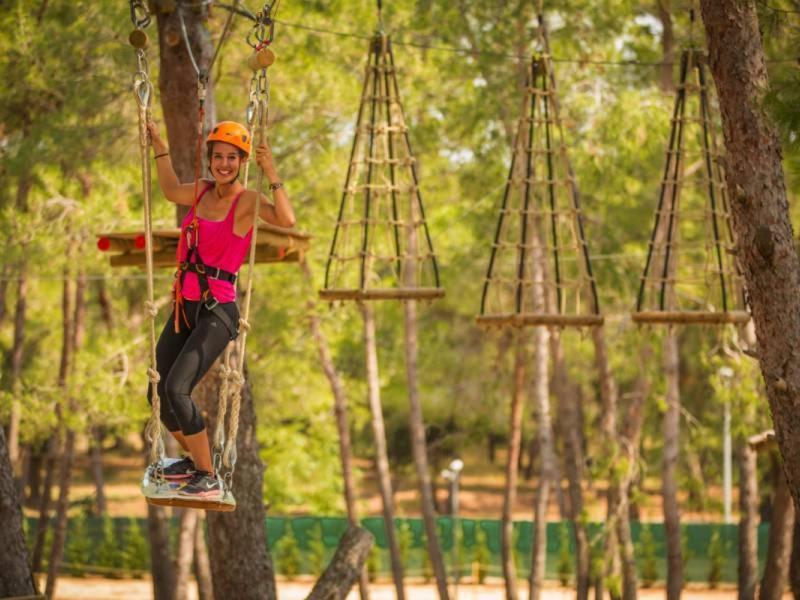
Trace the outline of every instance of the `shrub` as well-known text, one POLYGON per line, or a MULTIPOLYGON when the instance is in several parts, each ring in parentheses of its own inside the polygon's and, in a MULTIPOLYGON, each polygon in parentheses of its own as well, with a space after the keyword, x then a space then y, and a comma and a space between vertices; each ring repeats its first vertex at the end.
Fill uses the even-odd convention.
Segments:
POLYGON ((122 563, 124 568, 134 572, 135 577, 142 577, 142 572, 148 570, 149 549, 138 520, 133 517, 129 519, 128 525, 122 537, 122 563))
POLYGON ((557 570, 559 580, 563 587, 568 585, 572 574, 573 566, 573 556, 570 549, 569 530, 569 525, 565 522, 561 522, 559 529, 559 552, 557 570))
POLYGON ((725 558, 725 548, 718 528, 715 528, 712 534, 709 545, 708 550, 709 565, 708 582, 711 589, 717 588, 722 576, 722 570, 725 558))
POLYGON ((289 521, 286 522, 286 531, 276 545, 276 561, 278 572, 291 580, 299 574, 301 557, 299 545, 296 537, 289 521))
POLYGON ((655 541, 650 526, 643 525, 641 531, 638 546, 637 554, 640 558, 640 568, 642 583, 643 587, 650 587, 656 582, 658 574, 657 572, 656 551, 655 541))
POLYGON ((488 573, 488 568, 491 558, 488 543, 488 536, 481 526, 476 525, 475 544, 473 552, 473 560, 477 567, 477 575, 478 583, 483 584, 488 573))
POLYGON ((69 534, 65 550, 65 562, 71 563, 70 573, 75 576, 83 576, 85 572, 83 567, 90 564, 92 544, 91 538, 89 534, 86 516, 85 512, 80 512, 79 515, 70 521, 69 534))
POLYGON ((309 565, 312 573, 317 576, 321 575, 325 568, 326 564, 326 550, 324 544, 322 526, 318 521, 311 530, 311 538, 309 542, 309 565))

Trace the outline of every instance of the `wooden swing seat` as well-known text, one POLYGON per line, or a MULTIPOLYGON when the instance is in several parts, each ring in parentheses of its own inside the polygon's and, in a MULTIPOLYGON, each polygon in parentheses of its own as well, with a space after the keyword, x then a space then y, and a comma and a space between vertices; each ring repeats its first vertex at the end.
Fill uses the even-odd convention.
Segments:
POLYGON ((746 324, 750 319, 750 314, 745 311, 713 312, 714 311, 640 311, 632 313, 631 317, 633 321, 637 323, 658 324, 746 324))
POLYGON ((398 288, 376 289, 324 289, 319 291, 320 298, 325 301, 347 300, 356 301, 389 300, 431 300, 441 298, 445 296, 445 290, 441 288, 425 287, 427 288, 398 288))
POLYGON ((483 315, 477 317, 476 321, 479 326, 488 327, 508 326, 519 327, 542 326, 571 327, 600 326, 604 323, 604 316, 597 314, 569 315, 563 314, 531 313, 507 313, 509 314, 483 315))
MULTIPOLYGON (((177 492, 178 483, 166 481, 159 483, 152 475, 152 471, 149 466, 145 471, 141 484, 141 490, 148 504, 159 506, 167 506, 181 508, 188 508, 224 512, 233 512, 236 508, 236 500, 231 492, 224 493, 221 498, 205 500, 200 498, 187 498, 179 496, 177 492)), ((164 467, 180 459, 166 458, 162 463, 164 467)))

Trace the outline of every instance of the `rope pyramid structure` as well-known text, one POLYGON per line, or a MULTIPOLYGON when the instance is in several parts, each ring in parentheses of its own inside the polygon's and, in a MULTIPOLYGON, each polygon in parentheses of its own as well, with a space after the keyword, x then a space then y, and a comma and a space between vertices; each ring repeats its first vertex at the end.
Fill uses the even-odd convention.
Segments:
POLYGON ((382 32, 377 32, 370 41, 368 63, 356 122, 354 139, 334 235, 326 267, 324 286, 319 295, 323 300, 351 300, 432 299, 444 296, 444 291, 440 286, 438 266, 427 224, 418 182, 415 160, 411 148, 400 99, 393 54, 389 37, 382 32))
POLYGON ((483 288, 478 324, 486 326, 597 326, 603 323, 583 225, 576 180, 570 165, 558 108, 558 100, 552 63, 547 52, 532 57, 526 79, 523 110, 519 120, 509 173, 500 210, 486 278, 483 288))
POLYGON ((640 323, 666 323, 742 324, 748 322, 741 275, 734 260, 734 235, 732 230, 728 196, 716 133, 717 124, 716 111, 711 99, 712 84, 707 76, 705 55, 697 49, 686 49, 681 54, 679 83, 677 87, 660 193, 645 266, 641 279, 633 321, 640 323))

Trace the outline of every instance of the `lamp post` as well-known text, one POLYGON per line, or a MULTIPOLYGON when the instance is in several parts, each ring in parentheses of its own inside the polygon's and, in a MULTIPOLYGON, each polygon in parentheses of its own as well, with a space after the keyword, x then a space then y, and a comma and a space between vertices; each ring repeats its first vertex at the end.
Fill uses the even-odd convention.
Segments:
POLYGON ((730 387, 734 374, 734 370, 727 366, 723 366, 718 370, 718 374, 722 380, 725 391, 723 406, 724 410, 723 419, 723 501, 724 523, 732 523, 732 518, 731 506, 732 500, 732 454, 731 431, 730 397, 730 387))
POLYGON ((450 495, 453 524, 452 544, 453 546, 454 584, 454 589, 453 598, 456 600, 458 596, 458 588, 460 576, 458 537, 457 533, 458 529, 458 511, 459 503, 458 499, 460 472, 464 469, 464 462, 460 459, 456 458, 449 464, 448 468, 441 472, 441 476, 451 483, 450 495))

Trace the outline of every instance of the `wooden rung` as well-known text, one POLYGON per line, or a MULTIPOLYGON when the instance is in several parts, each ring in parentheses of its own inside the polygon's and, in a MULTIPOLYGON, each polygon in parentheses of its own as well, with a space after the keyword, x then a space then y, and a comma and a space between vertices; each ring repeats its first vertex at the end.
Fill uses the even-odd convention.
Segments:
POLYGON ((746 324, 750 319, 750 314, 744 311, 715 312, 709 311, 641 311, 632 313, 631 317, 634 322, 641 323, 684 324, 746 324))
POLYGON ((599 326, 603 324, 604 316, 597 314, 575 315, 536 313, 507 313, 509 314, 485 315, 477 316, 476 321, 478 325, 487 327, 506 326, 520 327, 543 326, 576 327, 591 326, 599 326))
POLYGON ((329 301, 343 300, 360 301, 383 300, 410 300, 414 299, 423 300, 429 300, 441 298, 445 296, 445 290, 442 288, 392 288, 390 289, 325 289, 319 291, 319 295, 322 300, 329 301))
POLYGON ((156 498, 146 497, 147 503, 152 505, 196 509, 220 512, 233 512, 236 508, 236 504, 232 496, 229 496, 229 501, 203 501, 199 499, 192 499, 179 497, 160 498, 156 498))

